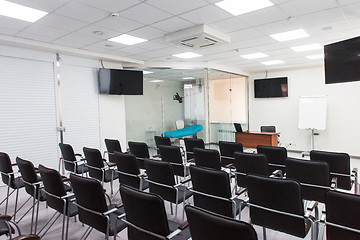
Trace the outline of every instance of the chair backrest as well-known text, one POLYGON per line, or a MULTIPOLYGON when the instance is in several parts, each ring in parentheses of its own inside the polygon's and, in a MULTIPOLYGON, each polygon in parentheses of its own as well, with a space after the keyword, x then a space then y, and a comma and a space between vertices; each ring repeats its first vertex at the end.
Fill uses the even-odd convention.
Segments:
POLYGON ((33 163, 27 160, 22 159, 18 157, 16 159, 17 164, 23 180, 24 180, 25 184, 25 189, 26 191, 29 195, 37 197, 35 194, 34 190, 35 190, 33 186, 26 183, 35 183, 39 181, 38 175, 36 173, 33 163))
POLYGON ((68 171, 74 172, 74 164, 73 164, 67 161, 69 161, 74 161, 75 163, 76 159, 75 154, 73 149, 71 145, 62 143, 59 143, 59 147, 62 155, 62 157, 65 161, 64 162, 65 169, 68 171))
MULTIPOLYGON (((249 200, 250 204, 254 204, 263 207, 296 215, 300 216, 304 216, 304 212, 300 184, 294 180, 274 178, 251 175, 247 175, 247 185, 249 200)), ((290 234, 302 238, 306 236, 305 219, 273 212, 252 206, 250 206, 250 217, 253 224, 290 234)))
MULTIPOLYGON (((311 161, 299 159, 291 158, 287 158, 286 163, 286 177, 290 179, 294 179, 302 183, 316 185, 330 188, 330 173, 328 164, 324 162, 311 161)), ((301 185, 303 199, 325 203, 325 193, 330 189, 318 187, 314 187, 303 185, 301 185)))
POLYGON ((171 142, 169 137, 154 136, 155 143, 157 148, 160 148, 158 147, 164 145, 167 146, 171 146, 171 142))
MULTIPOLYGON (((145 167, 148 178, 148 180, 158 183, 170 186, 174 186, 175 184, 174 172, 172 167, 170 163, 161 161, 153 160, 145 160, 145 167)), ((176 192, 175 188, 170 188, 162 186, 149 182, 149 191, 156 194, 160 195, 164 199, 171 202, 176 202, 176 192)))
POLYGON ((342 189, 349 190, 351 189, 350 167, 350 156, 346 153, 329 152, 323 151, 312 150, 310 153, 310 160, 326 162, 329 166, 330 170, 331 173, 338 173, 342 174, 349 175, 348 177, 346 176, 339 176, 331 174, 331 176, 337 178, 337 187, 342 189))
POLYGON ((79 219, 82 223, 86 224, 96 229, 101 232, 106 233, 107 227, 107 218, 91 212, 94 211, 100 213, 106 212, 108 209, 103 189, 99 180, 82 177, 71 173, 70 175, 70 179, 73 189, 75 195, 76 201, 78 207, 79 219), (88 212, 86 209, 92 210, 88 212))
MULTIPOLYGON (((128 144, 130 151, 133 154, 138 158, 150 158, 148 147, 146 143, 144 142, 133 142, 129 141, 128 144)), ((143 160, 138 160, 139 167, 142 169, 145 169, 143 160)))
MULTIPOLYGON (((195 191, 228 199, 231 198, 231 192, 229 176, 226 172, 222 171, 216 170, 193 166, 191 166, 190 169, 191 176, 193 187, 195 191)), ((234 209, 231 201, 222 200, 199 194, 199 193, 194 192, 193 196, 194 200, 194 205, 207 210, 213 212, 226 216, 230 217, 234 217, 234 209)))
MULTIPOLYGON (((13 173, 12 163, 11 162, 10 158, 7 153, 0 152, 0 172, 2 172, 2 176, 2 180, 4 184, 9 185, 9 176, 3 173, 13 173)), ((12 174, 10 177, 10 186, 14 186, 14 177, 12 174)))
POLYGON ((118 152, 122 152, 120 142, 118 140, 114 139, 104 139, 107 150, 110 162, 114 162, 113 159, 113 154, 115 151, 118 152))
POLYGON ((194 157, 193 153, 190 152, 193 152, 193 148, 200 148, 205 149, 205 145, 203 140, 201 139, 188 138, 184 138, 184 141, 187 154, 187 159, 190 159, 194 157))
POLYGON ((223 156, 233 158, 235 152, 243 152, 243 146, 241 143, 237 142, 219 141, 219 147, 221 156, 221 160, 222 166, 225 166, 234 162, 235 161, 227 158, 223 158, 223 156))
POLYGON ((268 163, 270 164, 269 167, 269 174, 276 170, 280 170, 284 173, 286 172, 285 163, 286 165, 287 152, 286 148, 282 147, 275 147, 258 145, 257 148, 257 153, 266 155, 268 163), (271 166, 271 164, 279 165, 281 166, 271 166))
POLYGON ((221 170, 221 166, 220 155, 218 151, 213 149, 209 149, 193 148, 193 149, 195 160, 196 167, 197 166, 215 169, 217 170, 221 170))
POLYGON ((265 154, 261 154, 245 153, 238 152, 234 154, 235 160, 235 167, 237 172, 243 174, 237 174, 237 182, 238 186, 246 188, 247 184, 246 177, 247 174, 253 174, 257 175, 268 176, 268 163, 265 154))
POLYGON ((185 209, 190 230, 192 239, 195 240, 216 240, 220 239, 233 240, 257 240, 257 235, 255 229, 249 224, 245 222, 238 221, 231 218, 219 215, 202 209, 194 206, 187 205, 185 209))
POLYGON ((178 130, 184 128, 185 124, 184 126, 184 121, 182 120, 176 120, 175 125, 176 125, 176 129, 178 130))
POLYGON ((276 130, 276 127, 274 126, 261 126, 260 128, 261 132, 274 132, 275 134, 276 130))
POLYGON ((159 150, 162 161, 172 163, 174 174, 178 176, 184 176, 184 170, 183 161, 181 153, 180 148, 176 146, 167 146, 161 145, 163 146, 159 146, 159 150))
POLYGON ((114 154, 113 159, 117 166, 117 170, 121 172, 119 175, 119 180, 120 184, 122 184, 130 186, 139 189, 140 185, 140 179, 138 176, 140 173, 140 171, 137 160, 136 161, 136 156, 132 154, 123 153, 119 152, 114 152, 114 154))
POLYGON ((83 150, 86 160, 87 164, 90 166, 89 169, 89 176, 97 179, 101 181, 103 180, 103 173, 101 170, 97 170, 104 167, 104 164, 102 156, 100 151, 97 149, 90 148, 84 147, 83 150), (94 169, 94 168, 98 168, 99 169, 94 169))
MULTIPOLYGON (((126 220, 140 228, 165 237, 170 233, 167 217, 163 201, 161 197, 155 194, 138 191, 138 190, 122 185, 120 188, 120 192, 126 215, 126 220)), ((141 240, 145 239, 150 240, 157 240, 160 238, 156 238, 151 235, 138 230, 128 225, 128 239, 137 240, 141 240)))
MULTIPOLYGON (((66 195, 66 193, 62 179, 58 171, 46 167, 40 164, 39 166, 39 170, 44 186, 46 192, 56 196, 61 197, 66 195)), ((62 213, 64 210, 64 201, 50 195, 47 195, 46 200, 48 205, 52 208, 56 209, 57 211, 62 213)))
MULTIPOLYGON (((326 192, 326 221, 335 224, 355 229, 360 230, 359 226, 360 212, 360 196, 351 194, 333 191, 326 192)), ((351 231, 328 225, 327 224, 326 231, 326 240, 336 240, 340 239, 353 240, 360 239, 360 234, 351 231)))

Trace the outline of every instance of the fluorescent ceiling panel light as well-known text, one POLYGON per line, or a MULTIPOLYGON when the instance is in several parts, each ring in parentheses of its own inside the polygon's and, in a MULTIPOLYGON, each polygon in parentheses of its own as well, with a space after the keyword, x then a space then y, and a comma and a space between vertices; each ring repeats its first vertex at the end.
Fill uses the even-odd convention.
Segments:
POLYGON ((165 81, 163 80, 152 80, 148 82, 156 83, 160 83, 165 81))
POLYGON ((319 44, 318 43, 314 44, 311 44, 294 47, 292 47, 290 48, 297 52, 301 52, 313 50, 320 49, 323 47, 319 44))
POLYGON ((195 78, 193 77, 185 77, 181 79, 185 80, 195 80, 195 78))
POLYGON ((285 62, 281 60, 273 60, 271 61, 261 62, 262 64, 267 65, 272 65, 281 64, 285 62))
POLYGON ((47 12, 28 7, 18 4, 2 0, 0 0, 0 15, 17 19, 29 22, 35 22, 43 17, 49 13, 47 12))
POLYGON ((107 40, 111 41, 127 45, 133 45, 144 42, 148 41, 148 40, 141 38, 135 37, 127 34, 123 34, 109 39, 107 40))
POLYGON ((250 59, 254 59, 268 57, 268 55, 263 53, 259 53, 261 52, 257 53, 249 54, 245 55, 241 55, 242 58, 250 59))
POLYGON ((192 88, 192 84, 184 84, 184 89, 191 89, 192 88))
POLYGON ((215 3, 215 4, 219 7, 232 14, 236 16, 246 13, 254 11, 274 5, 271 1, 267 0, 226 0, 215 3))
POLYGON ((144 75, 153 73, 154 72, 148 71, 143 71, 143 73, 144 75))
POLYGON ((286 41, 303 38, 308 37, 309 37, 309 33, 308 35, 303 29, 297 29, 299 30, 294 30, 281 33, 273 34, 269 36, 280 42, 286 41))
POLYGON ((177 54, 173 55, 173 56, 186 59, 194 58, 202 56, 202 55, 191 52, 184 52, 186 53, 177 54))
POLYGON ((313 55, 307 56, 305 57, 311 60, 319 59, 323 59, 324 58, 324 54, 316 54, 318 55, 313 55))

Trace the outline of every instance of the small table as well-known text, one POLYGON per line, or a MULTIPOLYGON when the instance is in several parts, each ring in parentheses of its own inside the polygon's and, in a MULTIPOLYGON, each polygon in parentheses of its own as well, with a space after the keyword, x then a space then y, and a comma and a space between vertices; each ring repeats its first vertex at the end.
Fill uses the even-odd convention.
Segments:
POLYGON ((248 148, 256 148, 258 144, 259 145, 270 146, 278 146, 278 133, 268 132, 236 132, 235 135, 235 141, 243 144, 243 147, 248 148))

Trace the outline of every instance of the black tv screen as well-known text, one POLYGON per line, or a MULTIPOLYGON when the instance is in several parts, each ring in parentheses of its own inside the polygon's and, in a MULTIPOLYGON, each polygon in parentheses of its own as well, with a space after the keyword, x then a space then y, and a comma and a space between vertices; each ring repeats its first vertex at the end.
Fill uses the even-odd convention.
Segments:
POLYGON ((255 98, 264 98, 283 97, 287 97, 288 95, 288 90, 287 77, 279 77, 277 78, 256 79, 255 78, 254 83, 255 98))
POLYGON ((99 86, 101 94, 124 95, 143 95, 143 72, 141 71, 126 70, 110 69, 99 69, 99 86))
POLYGON ((359 81, 360 79, 360 37, 350 39, 332 44, 325 45, 324 48, 325 75, 325 83, 327 84, 344 82, 359 81))

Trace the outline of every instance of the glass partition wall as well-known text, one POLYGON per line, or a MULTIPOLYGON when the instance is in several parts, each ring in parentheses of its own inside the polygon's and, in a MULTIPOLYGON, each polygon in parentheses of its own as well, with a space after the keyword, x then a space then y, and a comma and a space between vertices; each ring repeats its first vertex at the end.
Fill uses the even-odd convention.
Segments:
MULTIPOLYGON (((248 108, 247 85, 247 78, 243 76, 212 69, 190 69, 151 68, 147 69, 140 69, 144 71, 144 94, 140 96, 125 96, 126 131, 127 141, 138 141, 145 142, 151 147, 155 147, 154 136, 159 136, 164 132, 176 130, 176 120, 182 120, 185 126, 198 124, 204 128, 194 136, 201 138, 208 143, 218 143, 219 140, 228 141, 234 141, 235 138, 233 122, 241 123, 244 130, 248 130, 248 108)), ((178 144, 184 144, 178 139, 172 139, 178 144)))

